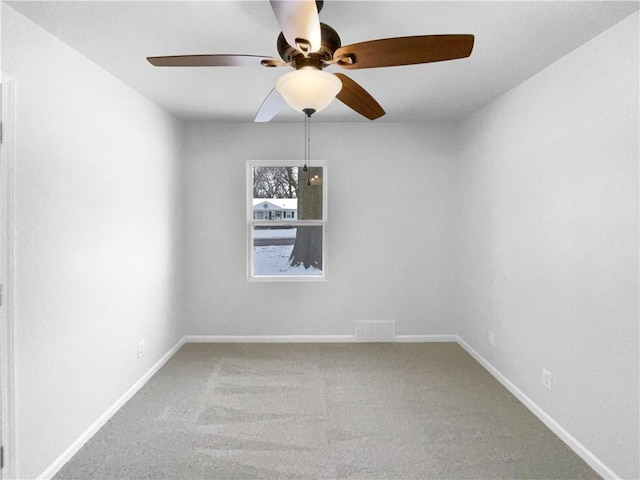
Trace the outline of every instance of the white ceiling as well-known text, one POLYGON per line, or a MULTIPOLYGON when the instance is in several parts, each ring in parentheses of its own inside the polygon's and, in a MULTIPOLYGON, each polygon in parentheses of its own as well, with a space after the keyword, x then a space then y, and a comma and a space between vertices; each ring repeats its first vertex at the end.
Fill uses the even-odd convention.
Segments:
MULTIPOLYGON (((535 2, 513 1, 492 2, 478 1, 360 1, 326 0, 319 18, 339 31, 343 45, 379 38, 412 35, 470 33, 475 35, 475 46, 471 58, 423 65, 344 71, 375 97, 388 114, 376 121, 457 121, 496 98, 638 9, 639 1, 549 1, 535 2)), ((267 69, 263 67, 161 68, 151 66, 146 60, 146 56, 214 53, 253 54, 277 57, 276 41, 279 29, 268 0, 254 1, 12 1, 8 4, 147 97, 182 118, 222 121, 252 121, 258 108, 278 77, 290 68, 267 69)), ((313 117, 315 121, 368 121, 335 100, 327 109, 313 117)), ((300 120, 301 114, 287 108, 272 121, 300 120)), ((329 71, 339 71, 340 67, 330 67, 329 71)))

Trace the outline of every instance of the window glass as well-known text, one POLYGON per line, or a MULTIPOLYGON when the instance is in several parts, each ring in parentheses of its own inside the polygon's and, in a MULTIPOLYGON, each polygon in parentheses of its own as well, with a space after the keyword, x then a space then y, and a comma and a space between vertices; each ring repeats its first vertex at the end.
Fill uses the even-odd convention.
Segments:
POLYGON ((276 162, 254 161, 248 163, 247 185, 248 189, 249 275, 249 280, 310 280, 325 279, 326 275, 326 224, 326 164, 319 162, 307 169, 299 166, 299 162, 276 162))

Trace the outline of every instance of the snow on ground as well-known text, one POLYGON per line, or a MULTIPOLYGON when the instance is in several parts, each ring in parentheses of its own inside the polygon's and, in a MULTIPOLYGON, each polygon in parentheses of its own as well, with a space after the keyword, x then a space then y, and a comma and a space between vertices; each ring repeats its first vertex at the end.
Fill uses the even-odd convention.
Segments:
MULTIPOLYGON (((255 246, 253 250, 253 262, 254 274, 260 276, 282 275, 307 276, 322 276, 322 270, 312 267, 306 269, 302 266, 292 267, 289 263, 290 256, 293 249, 293 245, 270 245, 266 246, 255 246)), ((263 239, 295 239, 297 228, 291 228, 258 229, 254 227, 253 237, 263 239)))
MULTIPOLYGON (((255 275, 287 275, 310 276, 322 276, 322 271, 314 267, 306 269, 302 266, 293 267, 289 265, 289 259, 294 245, 282 245, 280 246, 268 246, 254 247, 253 267, 255 275)), ((278 239, 284 237, 274 237, 278 239)))

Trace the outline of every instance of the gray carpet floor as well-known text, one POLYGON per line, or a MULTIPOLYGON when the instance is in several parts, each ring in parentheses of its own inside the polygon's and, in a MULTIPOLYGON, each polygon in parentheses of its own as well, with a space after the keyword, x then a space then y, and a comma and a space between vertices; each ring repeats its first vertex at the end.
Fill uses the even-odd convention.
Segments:
POLYGON ((401 344, 185 344, 146 385, 61 469, 54 479, 494 479, 574 479, 601 478, 460 347, 451 343, 401 344))

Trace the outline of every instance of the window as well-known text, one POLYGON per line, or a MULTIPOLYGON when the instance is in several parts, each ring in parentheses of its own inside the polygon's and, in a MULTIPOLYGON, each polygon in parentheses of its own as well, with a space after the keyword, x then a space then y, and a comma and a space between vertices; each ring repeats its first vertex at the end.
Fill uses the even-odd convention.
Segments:
POLYGON ((325 162, 314 161, 305 172, 300 161, 248 161, 247 166, 248 279, 259 281, 309 281, 326 280, 326 238, 327 170, 325 162))

